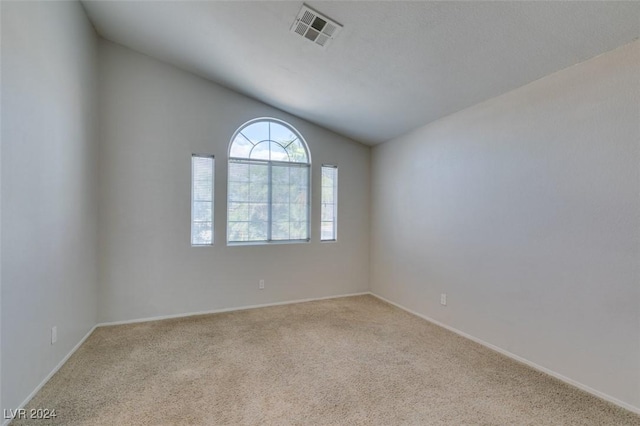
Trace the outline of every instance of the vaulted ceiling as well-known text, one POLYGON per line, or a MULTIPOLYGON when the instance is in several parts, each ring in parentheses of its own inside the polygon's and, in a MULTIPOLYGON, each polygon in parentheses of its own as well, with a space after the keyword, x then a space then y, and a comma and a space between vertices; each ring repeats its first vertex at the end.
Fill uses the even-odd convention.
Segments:
POLYGON ((87 12, 99 33, 105 38, 175 65, 266 103, 367 144, 384 142, 425 124, 632 41, 640 36, 640 2, 427 2, 370 2, 366 1, 332 2, 310 1, 308 5, 343 25, 343 29, 326 50, 289 31, 303 2, 207 2, 83 1, 87 12))

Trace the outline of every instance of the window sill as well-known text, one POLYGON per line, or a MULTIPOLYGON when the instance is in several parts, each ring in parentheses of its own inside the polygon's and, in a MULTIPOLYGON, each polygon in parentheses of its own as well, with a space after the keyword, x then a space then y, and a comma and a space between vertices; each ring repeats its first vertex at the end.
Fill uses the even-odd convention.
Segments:
POLYGON ((310 243, 310 240, 284 240, 280 241, 266 241, 244 242, 227 242, 227 247, 246 246, 265 246, 278 245, 301 244, 306 244, 310 243))

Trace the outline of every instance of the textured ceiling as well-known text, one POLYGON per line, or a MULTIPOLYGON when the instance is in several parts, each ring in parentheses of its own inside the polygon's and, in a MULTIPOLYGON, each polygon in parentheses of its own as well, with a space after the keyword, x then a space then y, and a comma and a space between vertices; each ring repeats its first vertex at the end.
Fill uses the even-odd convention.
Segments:
POLYGON ((138 2, 84 1, 85 7, 98 32, 107 39, 176 65, 249 96, 367 144, 384 142, 434 120, 525 84, 546 75, 640 38, 640 2, 325 2, 309 1, 308 5, 342 24, 344 28, 325 50, 288 31, 302 4, 298 2, 138 2))

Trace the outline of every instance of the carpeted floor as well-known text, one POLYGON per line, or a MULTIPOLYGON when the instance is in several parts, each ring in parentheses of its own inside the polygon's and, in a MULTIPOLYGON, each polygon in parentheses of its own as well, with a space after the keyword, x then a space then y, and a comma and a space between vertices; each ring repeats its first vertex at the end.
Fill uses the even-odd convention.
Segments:
MULTIPOLYGON (((589 395, 370 296, 360 296, 314 302, 121 326, 98 328, 30 403, 27 408, 56 408, 56 424, 75 425, 369 425, 640 425, 640 417, 589 395)), ((29 421, 14 421, 11 425, 23 425, 29 421)), ((32 422, 39 425, 52 424, 41 420, 32 422)))

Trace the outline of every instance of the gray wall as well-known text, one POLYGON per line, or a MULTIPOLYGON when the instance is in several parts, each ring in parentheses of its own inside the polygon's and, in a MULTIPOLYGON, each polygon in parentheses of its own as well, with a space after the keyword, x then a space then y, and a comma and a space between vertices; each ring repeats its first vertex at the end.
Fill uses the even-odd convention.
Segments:
POLYGON ((2 408, 15 409, 87 333, 97 321, 97 268, 96 264, 97 226, 95 107, 97 59, 97 38, 79 3, 63 2, 8 2, 2 1, 2 146, 1 173, 2 195, 1 239, 2 319, 1 347, 2 371, 2 408), (55 324, 58 328, 58 343, 51 346, 50 331, 55 324))
POLYGON ((370 152, 369 148, 171 66, 107 41, 100 41, 100 65, 102 76, 100 87, 99 248, 100 258, 99 289, 99 321, 117 321, 368 291, 370 152), (312 160, 312 243, 289 245, 226 247, 226 165, 228 145, 233 132, 247 120, 266 115, 287 121, 299 130, 309 144, 312 160), (215 192, 215 246, 192 248, 190 242, 190 159, 193 152, 214 154, 216 158, 215 192), (339 242, 320 244, 320 166, 324 163, 339 164, 339 242), (266 289, 258 290, 258 279, 266 279, 266 289))
POLYGON ((640 408, 640 229, 637 222, 640 209, 640 42, 635 42, 433 123, 372 150, 372 291, 393 301, 634 406, 640 408), (448 306, 439 305, 440 293, 448 293, 448 306))

